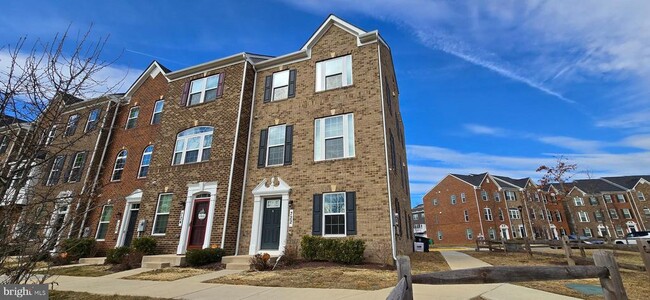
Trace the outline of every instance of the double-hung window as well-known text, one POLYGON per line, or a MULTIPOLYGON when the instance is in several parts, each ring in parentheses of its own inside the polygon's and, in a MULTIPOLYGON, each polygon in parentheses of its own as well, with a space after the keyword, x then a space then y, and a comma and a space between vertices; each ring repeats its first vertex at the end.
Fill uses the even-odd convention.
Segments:
POLYGON ((623 215, 625 219, 632 219, 632 215, 630 209, 624 208, 621 210, 623 215))
POLYGON ((646 201, 646 199, 643 193, 644 192, 638 191, 637 193, 637 197, 639 201, 646 201))
POLYGON ((597 198, 593 196, 590 196, 589 199, 590 205, 594 206, 599 204, 597 198))
POLYGON ((581 211, 577 213, 579 214, 578 215, 580 222, 589 222, 589 218, 587 212, 581 211))
POLYGON ((45 144, 46 146, 51 144, 53 141, 56 135, 56 125, 53 125, 48 132, 47 139, 46 137, 45 144))
POLYGON ((139 170, 138 173, 138 178, 142 178, 147 177, 149 167, 154 146, 150 145, 145 148, 143 152, 139 170))
POLYGON ((64 135, 66 136, 70 136, 74 134, 76 130, 78 123, 79 119, 79 115, 78 114, 74 114, 69 117, 66 127, 64 135))
POLYGON ((574 197, 574 200, 575 206, 584 206, 584 202, 583 198, 579 197, 574 197))
POLYGON ((599 209, 598 211, 594 211, 594 214, 595 220, 600 222, 604 220, 602 212, 599 209))
POLYGON ((126 163, 127 155, 128 154, 127 150, 121 150, 118 154, 115 162, 113 172, 111 177, 111 181, 120 181, 122 177, 123 171, 126 163))
POLYGON ((113 209, 113 205, 105 205, 103 207, 101 215, 96 234, 96 239, 99 240, 104 240, 108 231, 109 227, 109 224, 113 209))
POLYGON ((604 200, 606 203, 610 203, 614 202, 612 200, 612 198, 610 194, 605 194, 606 195, 603 195, 604 200))
POLYGON ((488 201, 489 199, 488 200, 488 195, 487 191, 483 190, 481 192, 481 196, 483 201, 488 201))
POLYGON ((553 221, 553 218, 551 213, 550 210, 546 210, 547 220, 549 221, 553 221))
POLYGON ((500 221, 504 221, 504 216, 503 211, 504 210, 500 209, 499 208, 498 215, 500 221))
POLYGON ((287 165, 291 164, 292 160, 293 125, 278 125, 261 130, 260 139, 258 163, 258 167, 270 166, 287 165))
POLYGON ((456 195, 451 195, 450 198, 451 204, 454 205, 458 202, 457 201, 456 195))
POLYGON ((295 97, 296 75, 296 70, 286 70, 282 71, 276 72, 271 75, 265 77, 265 81, 264 98, 264 102, 276 101, 285 99, 295 97))
POLYGON ((500 202, 500 194, 497 190, 497 192, 494 192, 494 199, 496 202, 500 202))
POLYGON ((346 158, 355 156, 354 134, 354 114, 347 114, 317 119, 315 121, 315 133, 314 160, 319 161, 331 159, 346 158))
POLYGON ((138 107, 132 107, 129 112, 129 114, 126 125, 126 129, 130 129, 135 127, 136 126, 140 108, 138 107))
POLYGON ((617 194, 616 197, 617 197, 617 201, 620 203, 622 203, 626 202, 625 198, 623 194, 617 194))
POLYGON ((511 208, 508 210, 510 219, 521 219, 521 216, 519 210, 515 208, 511 208))
POLYGON ((192 81, 190 85, 189 96, 187 103, 189 105, 194 105, 205 102, 214 101, 218 96, 218 88, 222 79, 222 74, 218 74, 207 77, 198 79, 192 81))
POLYGON ((593 235, 592 232, 590 228, 584 228, 583 231, 585 236, 590 238, 594 236, 593 235))
POLYGON ((200 126, 185 130, 177 135, 172 165, 177 165, 200 162, 209 160, 211 152, 212 139, 214 128, 209 126, 200 126))
POLYGON ((464 210, 464 220, 465 222, 469 222, 469 215, 468 210, 464 210))
POLYGON ((339 57, 319 62, 316 65, 316 92, 352 85, 352 58, 350 54, 345 56, 339 57))
POLYGON ((342 236, 346 234, 346 194, 341 192, 342 193, 333 193, 323 194, 323 214, 324 236, 342 236))
POLYGON ((460 195, 461 197, 461 201, 462 203, 466 203, 467 201, 466 195, 465 193, 461 193, 460 195))
POLYGON ((164 100, 159 100, 155 102, 152 117, 151 124, 159 124, 161 120, 163 110, 164 106, 164 100))
POLYGON ((153 235, 164 235, 166 232, 172 201, 172 194, 160 194, 159 197, 156 210, 152 232, 153 235))
POLYGON ((55 157, 49 174, 46 183, 47 187, 53 185, 57 183, 64 165, 65 160, 65 156, 61 155, 55 157))
POLYGON ((469 228, 467 229, 466 230, 466 236, 468 240, 472 240, 473 238, 473 230, 469 228))
POLYGON ((86 159, 86 153, 84 152, 79 152, 75 154, 72 164, 70 172, 68 178, 68 182, 76 182, 80 180, 82 175, 83 167, 84 164, 86 159))
POLYGON ((514 191, 505 191, 506 200, 509 201, 515 201, 516 199, 516 195, 514 191))
POLYGON ((96 128, 99 121, 100 110, 101 109, 98 108, 94 109, 89 113, 87 123, 85 128, 85 132, 89 132, 95 129, 96 128))
POLYGON ((486 207, 485 209, 484 207, 484 215, 486 220, 488 221, 492 221, 493 219, 493 218, 492 214, 491 209, 486 207))
POLYGON ((650 218, 650 208, 646 207, 644 207, 643 210, 644 213, 647 218, 650 218))
POLYGON ((618 213, 617 213, 616 209, 612 208, 613 209, 609 209, 610 218, 613 219, 619 219, 618 213))

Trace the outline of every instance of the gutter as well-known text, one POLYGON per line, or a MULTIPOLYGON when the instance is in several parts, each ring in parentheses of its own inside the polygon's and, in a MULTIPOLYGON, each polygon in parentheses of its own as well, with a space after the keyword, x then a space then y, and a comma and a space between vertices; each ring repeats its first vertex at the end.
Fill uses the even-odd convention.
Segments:
MULTIPOLYGON (((223 228, 221 240, 221 249, 224 249, 225 240, 226 234, 229 209, 234 171, 235 160, 240 126, 241 117, 243 101, 245 84, 248 62, 246 55, 247 54, 243 54, 244 61, 244 65, 242 79, 240 94, 240 99, 237 120, 237 125, 235 133, 234 140, 231 157, 232 157, 231 161, 230 172, 226 202, 223 228)), ((242 209, 240 206, 240 212, 242 209)))
MULTIPOLYGON (((99 162, 97 171, 93 180, 93 183, 90 192, 95 191, 104 160, 113 130, 113 126, 119 109, 119 101, 111 99, 108 104, 105 115, 102 122, 102 129, 105 129, 106 122, 112 103, 116 105, 113 116, 106 139, 105 143, 99 162)), ((82 236, 84 226, 85 226, 89 211, 91 202, 89 197, 86 207, 82 221, 79 228, 78 239, 82 236)), ((95 159, 101 138, 101 133, 97 139, 96 145, 90 162, 86 176, 86 181, 87 181, 95 159)), ((83 194, 87 184, 84 183, 81 194, 83 194)))
POLYGON ((252 130, 252 125, 254 114, 255 96, 255 92, 257 77, 258 74, 254 64, 251 64, 255 72, 254 78, 252 95, 251 108, 249 120, 249 129, 247 145, 246 150, 246 156, 244 173, 243 180, 242 191, 240 203, 239 219, 238 222, 236 244, 235 252, 235 256, 239 254, 240 236, 243 214, 243 208, 245 196, 245 192, 247 181, 247 177, 248 165, 250 150, 252 130))
POLYGON ((390 179, 390 171, 388 157, 388 148, 386 136, 386 122, 384 102, 383 74, 381 62, 381 57, 380 46, 378 43, 377 47, 379 71, 380 90, 381 98, 382 125, 383 133, 383 137, 385 154, 386 172, 387 180, 388 200, 390 227, 391 238, 392 254, 393 259, 397 262, 397 254, 395 234, 395 223, 393 210, 392 203, 392 199, 390 179))

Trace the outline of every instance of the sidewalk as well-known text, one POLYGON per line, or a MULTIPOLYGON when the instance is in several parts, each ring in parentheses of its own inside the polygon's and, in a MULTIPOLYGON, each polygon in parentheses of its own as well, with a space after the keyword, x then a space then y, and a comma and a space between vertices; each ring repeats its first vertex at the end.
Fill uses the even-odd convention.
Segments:
MULTIPOLYGON (((57 281, 56 290, 74 291, 108 295, 126 295, 184 299, 220 299, 247 300, 294 299, 298 300, 309 299, 341 299, 350 300, 385 299, 393 288, 372 291, 341 289, 286 288, 276 287, 263 287, 236 285, 229 285, 202 283, 202 281, 234 273, 238 271, 223 270, 169 282, 161 281, 128 280, 119 278, 148 270, 146 269, 136 269, 128 271, 99 277, 86 277, 54 276, 47 282, 57 281)), ((472 299, 479 296, 485 299, 504 299, 508 300, 523 299, 577 299, 509 284, 430 285, 414 284, 413 289, 415 299, 472 299)), ((457 251, 450 250, 441 252, 452 269, 459 269, 489 266, 489 264, 457 251)), ((336 284, 335 279, 331 283, 336 284)))
MULTIPOLYGON (((467 290, 477 288, 474 286, 488 286, 492 287, 488 290, 475 295, 487 300, 497 299, 506 300, 558 299, 557 300, 567 299, 579 299, 577 298, 554 294, 547 292, 510 284, 489 284, 475 285, 446 285, 446 287, 458 286, 465 287, 467 290)), ((441 253, 452 270, 492 266, 480 260, 463 253, 455 251, 445 251, 441 253)), ((418 291, 414 286, 414 292, 418 291)))

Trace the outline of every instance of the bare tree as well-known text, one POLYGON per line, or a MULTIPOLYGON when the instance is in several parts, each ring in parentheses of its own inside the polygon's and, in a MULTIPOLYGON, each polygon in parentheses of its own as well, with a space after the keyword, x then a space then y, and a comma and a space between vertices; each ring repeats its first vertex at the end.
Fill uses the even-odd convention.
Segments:
MULTIPOLYGON (((562 202, 566 215, 573 215, 570 207, 565 200, 565 199, 571 187, 567 185, 576 173, 578 168, 577 164, 569 162, 569 159, 563 156, 556 157, 556 165, 548 167, 550 166, 543 165, 537 168, 536 172, 543 172, 542 178, 539 181, 543 187, 548 188, 552 185, 554 185, 558 191, 557 199, 562 202)), ((575 225, 573 222, 573 218, 565 218, 568 220, 571 232, 575 232, 575 225)))
MULTIPOLYGON (((46 258, 55 247, 59 237, 78 217, 72 216, 59 221, 56 212, 61 209, 60 198, 54 188, 35 188, 36 184, 44 179, 45 167, 51 165, 57 155, 71 148, 82 136, 78 136, 74 139, 57 139, 67 122, 62 117, 67 105, 91 97, 99 97, 110 94, 116 86, 107 86, 108 78, 101 78, 101 72, 115 61, 103 60, 102 52, 108 37, 91 38, 92 27, 72 37, 67 29, 62 35, 57 34, 50 42, 36 40, 31 47, 26 46, 27 38, 21 38, 14 44, 0 46, 0 135, 12 146, 0 158, 0 219, 0 283, 43 282, 47 276, 35 276, 35 268, 43 266, 39 262, 46 258)), ((75 200, 90 203, 91 191, 75 200)), ((79 213, 84 214, 93 207, 84 205, 79 213)))

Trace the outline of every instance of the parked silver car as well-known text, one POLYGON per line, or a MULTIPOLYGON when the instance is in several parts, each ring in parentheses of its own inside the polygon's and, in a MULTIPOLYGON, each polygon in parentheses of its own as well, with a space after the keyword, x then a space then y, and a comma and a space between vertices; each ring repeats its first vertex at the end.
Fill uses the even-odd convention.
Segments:
POLYGON ((632 232, 627 234, 624 239, 617 239, 615 240, 615 244, 628 244, 635 245, 637 244, 637 240, 642 238, 646 238, 650 239, 650 231, 635 231, 637 232, 632 232))

